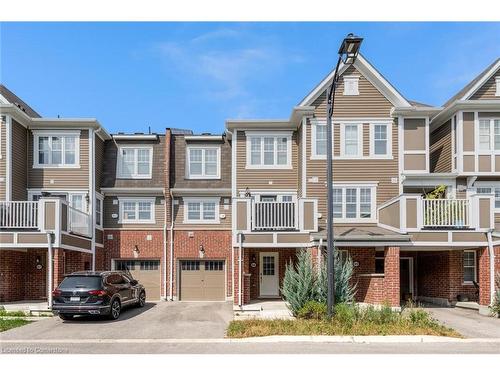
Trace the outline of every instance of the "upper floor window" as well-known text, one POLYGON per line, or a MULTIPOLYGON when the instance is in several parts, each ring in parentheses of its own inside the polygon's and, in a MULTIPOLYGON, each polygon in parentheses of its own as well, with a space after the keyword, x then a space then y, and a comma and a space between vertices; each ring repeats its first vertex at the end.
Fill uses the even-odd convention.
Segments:
POLYGON ((476 187, 476 193, 481 194, 490 194, 494 193, 494 203, 495 209, 500 209, 500 186, 495 187, 487 186, 480 186, 476 187))
POLYGON ((343 186, 333 188, 333 217, 342 221, 366 220, 370 221, 375 218, 375 186, 343 186))
POLYGON ((33 133, 34 139, 33 145, 34 147, 33 153, 34 157, 34 168, 72 168, 79 167, 79 142, 80 132, 61 132, 53 133, 38 131, 33 133))
POLYGON ((479 119, 479 151, 487 151, 500 150, 500 119, 479 119))
POLYGON ((152 175, 152 157, 153 151, 152 147, 120 146, 118 150, 118 178, 131 179, 151 179, 152 175))
POLYGON ((184 198, 184 223, 219 223, 219 198, 184 198))
POLYGON ((370 142, 370 153, 372 157, 391 157, 391 129, 390 124, 379 124, 375 123, 370 125, 371 129, 370 142))
POLYGON ((357 158, 362 156, 362 124, 341 124, 341 157, 352 158, 357 158))
POLYGON ((102 227, 102 213, 103 213, 102 209, 103 201, 102 203, 102 198, 98 197, 96 197, 95 204, 95 218, 96 226, 101 227, 102 227))
POLYGON ((347 76, 343 77, 344 86, 344 90, 343 95, 348 96, 354 96, 359 95, 359 77, 355 76, 347 76))
POLYGON ((155 223, 154 212, 154 208, 155 198, 127 198, 125 199, 119 199, 119 223, 155 223))
POLYGON ((327 150, 327 127, 325 122, 314 121, 311 128, 312 132, 311 133, 311 143, 312 141, 311 148, 312 158, 325 158, 327 153, 326 148, 327 150))
POLYGON ((220 178, 220 147, 198 147, 188 146, 187 151, 187 170, 186 177, 193 179, 216 179, 220 178))
POLYGON ((264 134, 247 134, 247 168, 291 168, 291 134, 289 133, 264 135, 264 134))

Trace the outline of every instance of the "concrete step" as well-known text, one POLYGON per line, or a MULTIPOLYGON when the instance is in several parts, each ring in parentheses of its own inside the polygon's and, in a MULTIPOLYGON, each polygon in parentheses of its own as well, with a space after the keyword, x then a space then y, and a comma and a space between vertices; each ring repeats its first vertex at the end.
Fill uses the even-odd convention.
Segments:
POLYGON ((480 305, 476 302, 456 302, 455 307, 466 309, 469 309, 479 311, 480 307, 480 305))

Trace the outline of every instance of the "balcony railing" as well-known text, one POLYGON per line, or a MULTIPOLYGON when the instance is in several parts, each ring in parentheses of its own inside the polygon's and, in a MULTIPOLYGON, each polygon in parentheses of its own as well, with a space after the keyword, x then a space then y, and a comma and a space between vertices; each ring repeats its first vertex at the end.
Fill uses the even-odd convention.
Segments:
POLYGON ((469 216, 470 204, 469 199, 422 199, 423 217, 423 223, 424 227, 454 227, 456 228, 469 227, 469 216))
POLYGON ((297 230, 297 221, 296 202, 253 202, 252 206, 252 229, 258 231, 264 231, 297 230))
POLYGON ((32 229, 38 227, 38 202, 32 201, 2 201, 0 204, 0 228, 11 229, 32 229))
POLYGON ((68 205, 68 231, 72 233, 77 234, 88 237, 91 237, 91 233, 90 216, 84 212, 74 208, 68 205))

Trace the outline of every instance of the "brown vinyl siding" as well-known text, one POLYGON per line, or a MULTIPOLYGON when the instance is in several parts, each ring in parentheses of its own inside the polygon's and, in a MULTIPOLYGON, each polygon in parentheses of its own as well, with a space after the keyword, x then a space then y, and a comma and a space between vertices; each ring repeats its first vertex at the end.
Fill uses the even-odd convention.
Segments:
POLYGON ((13 119, 12 121, 12 148, 13 152, 12 165, 12 200, 17 200, 22 201, 27 200, 27 129, 13 119))
MULTIPOLYGON (((399 193, 398 183, 391 183, 391 178, 398 178, 398 128, 395 122, 392 125, 392 153, 393 159, 359 159, 343 160, 334 158, 333 163, 334 177, 334 181, 351 182, 356 186, 356 181, 368 181, 379 182, 376 188, 377 206, 400 194, 399 193)), ((307 141, 306 145, 307 163, 307 198, 318 198, 318 211, 323 215, 319 222, 320 229, 324 228, 326 215, 326 160, 311 160, 311 125, 308 119, 307 126, 307 141), (313 177, 317 177, 319 182, 311 182, 309 179, 313 177)), ((340 128, 338 124, 334 125, 334 155, 339 157, 340 151, 340 128)), ((367 134, 364 130, 363 143, 363 148, 366 152, 369 142, 367 134)), ((383 115, 388 118, 388 112, 383 115)))
POLYGON ((171 188, 224 188, 231 189, 231 146, 226 136, 219 141, 190 141, 186 142, 184 135, 172 135, 171 166, 170 172, 171 182, 171 188), (186 158, 187 146, 195 146, 201 146, 220 147, 220 155, 221 159, 220 172, 220 179, 186 179, 186 158))
POLYGON ((499 97, 495 95, 496 91, 496 77, 500 74, 500 70, 497 70, 488 81, 487 81, 472 95, 470 99, 475 100, 484 100, 499 99, 499 97))
POLYGON ((0 201, 5 199, 7 178, 6 167, 6 159, 7 155, 6 144, 6 123, 0 118, 0 175, 3 179, 3 181, 0 181, 0 201))
POLYGON ((95 183, 96 191, 100 191, 101 186, 102 182, 104 164, 104 142, 99 136, 95 135, 95 183))
MULTIPOLYGON (((155 219, 155 223, 147 224, 136 224, 132 223, 128 224, 123 224, 119 223, 119 201, 117 204, 113 204, 113 200, 118 200, 120 197, 114 196, 106 196, 104 199, 104 211, 103 216, 104 228, 109 229, 124 229, 131 228, 144 229, 155 228, 153 229, 163 228, 164 222, 164 204, 161 202, 165 199, 159 195, 155 199, 155 208, 154 213, 155 219), (118 217, 114 218, 111 216, 115 213, 118 217)), ((151 198, 149 197, 141 197, 142 198, 151 198)), ((124 196, 120 198, 128 198, 124 196)))
MULTIPOLYGON (((244 190, 248 187, 251 191, 253 189, 257 190, 259 189, 270 190, 289 189, 296 190, 298 181, 298 155, 297 132, 294 131, 291 138, 291 161, 292 169, 280 169, 276 168, 270 169, 261 168, 257 169, 246 169, 246 135, 244 130, 238 130, 237 135, 237 190, 244 190)), ((267 132, 271 135, 273 132, 270 128, 267 132)), ((275 131, 281 131, 277 129, 275 131)))
POLYGON ((475 116, 473 112, 463 112, 463 152, 475 151, 474 124, 474 120, 475 116))
POLYGON ((219 205, 219 215, 222 214, 226 215, 225 219, 219 218, 220 223, 216 224, 208 224, 202 223, 198 224, 188 223, 184 223, 184 199, 181 197, 174 197, 174 200, 179 203, 174 205, 174 229, 198 228, 200 229, 231 229, 232 225, 232 219, 231 198, 228 196, 224 197, 207 197, 207 199, 220 198, 219 205), (224 199, 229 199, 228 209, 224 209, 224 199))
POLYGON ((105 142, 104 161, 105 159, 102 176, 102 187, 132 188, 147 187, 164 187, 165 155, 165 135, 159 135, 157 141, 122 141, 110 140, 105 142), (153 148, 152 169, 152 179, 121 179, 117 178, 117 169, 118 145, 127 146, 136 146, 141 147, 150 146, 153 148))
MULTIPOLYGON (((343 75, 353 75, 360 76, 359 81, 359 96, 343 96, 344 86, 342 77, 340 78, 335 99, 335 112, 334 117, 338 118, 351 117, 363 118, 370 117, 390 117, 390 112, 392 105, 390 101, 373 85, 352 66, 345 71, 343 75)), ((326 118, 326 91, 316 99, 312 105, 316 107, 315 113, 317 118, 326 118)))
POLYGON ((452 171, 452 138, 451 119, 444 124, 431 134, 430 139, 430 173, 444 173, 452 171))
POLYGON ((89 165, 89 153, 88 130, 81 129, 80 132, 80 168, 33 168, 33 134, 29 134, 28 153, 28 182, 29 188, 40 188, 57 189, 65 191, 68 188, 77 188, 88 189, 89 165), (53 183, 49 182, 53 179, 53 183))

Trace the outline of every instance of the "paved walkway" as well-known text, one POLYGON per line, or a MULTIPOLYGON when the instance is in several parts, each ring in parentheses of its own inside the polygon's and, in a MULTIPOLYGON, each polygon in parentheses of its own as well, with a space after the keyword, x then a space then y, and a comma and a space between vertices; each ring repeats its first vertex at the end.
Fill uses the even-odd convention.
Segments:
POLYGON ((147 303, 144 308, 133 308, 125 309, 118 320, 114 321, 96 317, 86 317, 78 318, 72 321, 63 321, 58 317, 48 318, 14 329, 0 333, 0 342, 5 343, 6 340, 29 340, 72 339, 166 339, 223 338, 228 324, 233 319, 232 302, 159 302, 157 303, 147 303))
POLYGON ((445 325, 454 329, 467 338, 500 338, 500 319, 481 315, 475 310, 459 308, 433 306, 423 308, 430 312, 434 317, 445 325))

